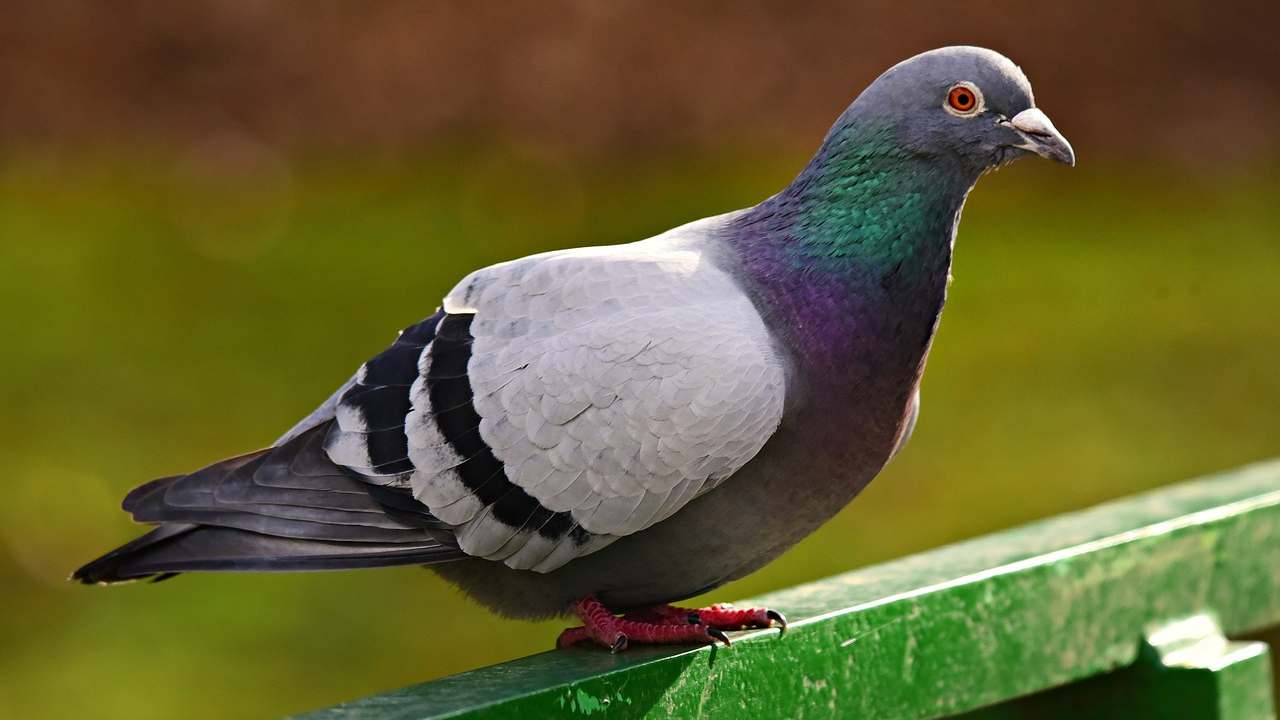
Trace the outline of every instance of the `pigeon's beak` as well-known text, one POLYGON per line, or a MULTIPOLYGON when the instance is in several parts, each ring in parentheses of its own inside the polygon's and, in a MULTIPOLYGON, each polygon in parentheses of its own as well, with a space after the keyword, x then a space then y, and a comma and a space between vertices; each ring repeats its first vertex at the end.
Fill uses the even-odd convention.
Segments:
POLYGON ((1057 161, 1075 167, 1075 154, 1069 142, 1054 126, 1049 117, 1037 108, 1033 107, 1020 112, 1008 121, 1009 125, 1018 131, 1024 137, 1024 143, 1015 146, 1037 154, 1045 158, 1057 161))

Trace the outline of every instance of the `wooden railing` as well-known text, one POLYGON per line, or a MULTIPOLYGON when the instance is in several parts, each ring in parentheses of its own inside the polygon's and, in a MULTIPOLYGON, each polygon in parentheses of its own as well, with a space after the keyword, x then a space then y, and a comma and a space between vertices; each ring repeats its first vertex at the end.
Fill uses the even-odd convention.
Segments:
POLYGON ((304 718, 528 718, 588 716, 614 718, 940 718, 1185 718, 1258 719, 1274 717, 1267 645, 1227 639, 1280 624, 1280 460, 1155 491, 749 600, 782 610, 791 620, 789 632, 753 631, 733 635, 732 647, 638 648, 616 655, 590 648, 549 652, 336 706, 304 718))

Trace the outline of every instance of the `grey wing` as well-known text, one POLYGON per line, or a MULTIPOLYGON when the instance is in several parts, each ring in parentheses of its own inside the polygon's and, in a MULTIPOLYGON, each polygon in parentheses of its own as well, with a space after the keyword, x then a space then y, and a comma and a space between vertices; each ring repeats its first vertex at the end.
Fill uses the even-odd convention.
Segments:
POLYGON ((474 272, 445 299, 445 310, 411 327, 271 448, 216 464, 193 474, 153 481, 131 493, 125 505, 138 519, 161 527, 76 571, 82 582, 106 582, 199 569, 297 570, 445 561, 470 556, 502 561, 513 568, 546 572, 663 520, 732 475, 764 446, 782 420, 786 369, 760 316, 739 286, 698 249, 719 220, 711 218, 629 246, 584 249, 536 256, 474 272))
POLYGON ((660 521, 733 474, 762 448, 782 419, 786 372, 757 311, 731 278, 694 252, 651 244, 585 249, 534 257, 482 270, 463 281, 447 298, 436 336, 421 354, 403 430, 408 464, 402 464, 398 453, 372 452, 368 437, 380 431, 367 415, 341 400, 327 448, 334 460, 388 484, 407 484, 432 515, 452 528, 462 551, 519 568, 546 572, 660 521))

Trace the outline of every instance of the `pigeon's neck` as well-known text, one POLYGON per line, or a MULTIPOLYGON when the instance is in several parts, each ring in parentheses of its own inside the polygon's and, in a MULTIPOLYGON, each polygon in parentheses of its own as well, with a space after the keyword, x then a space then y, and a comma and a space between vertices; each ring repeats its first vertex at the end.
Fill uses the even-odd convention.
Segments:
POLYGON ((920 157, 900 148, 891 130, 869 130, 856 125, 835 128, 812 161, 785 190, 736 218, 732 239, 747 282, 780 338, 811 375, 845 387, 881 380, 902 384, 881 369, 904 367, 917 377, 945 299, 955 230, 966 195, 978 177, 941 157, 920 157))

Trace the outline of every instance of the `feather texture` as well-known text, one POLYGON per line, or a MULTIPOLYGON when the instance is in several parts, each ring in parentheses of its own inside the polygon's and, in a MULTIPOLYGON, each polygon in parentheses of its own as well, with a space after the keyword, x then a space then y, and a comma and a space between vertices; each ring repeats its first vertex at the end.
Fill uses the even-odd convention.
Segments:
POLYGON ((663 520, 699 494, 713 488, 753 457, 775 431, 782 415, 786 373, 757 310, 730 276, 703 257, 696 226, 688 226, 639 244, 548 253, 487 268, 464 279, 445 299, 446 317, 433 347, 425 353, 408 423, 413 492, 439 519, 455 526, 460 547, 470 554, 504 561, 511 567, 545 572, 663 520))

